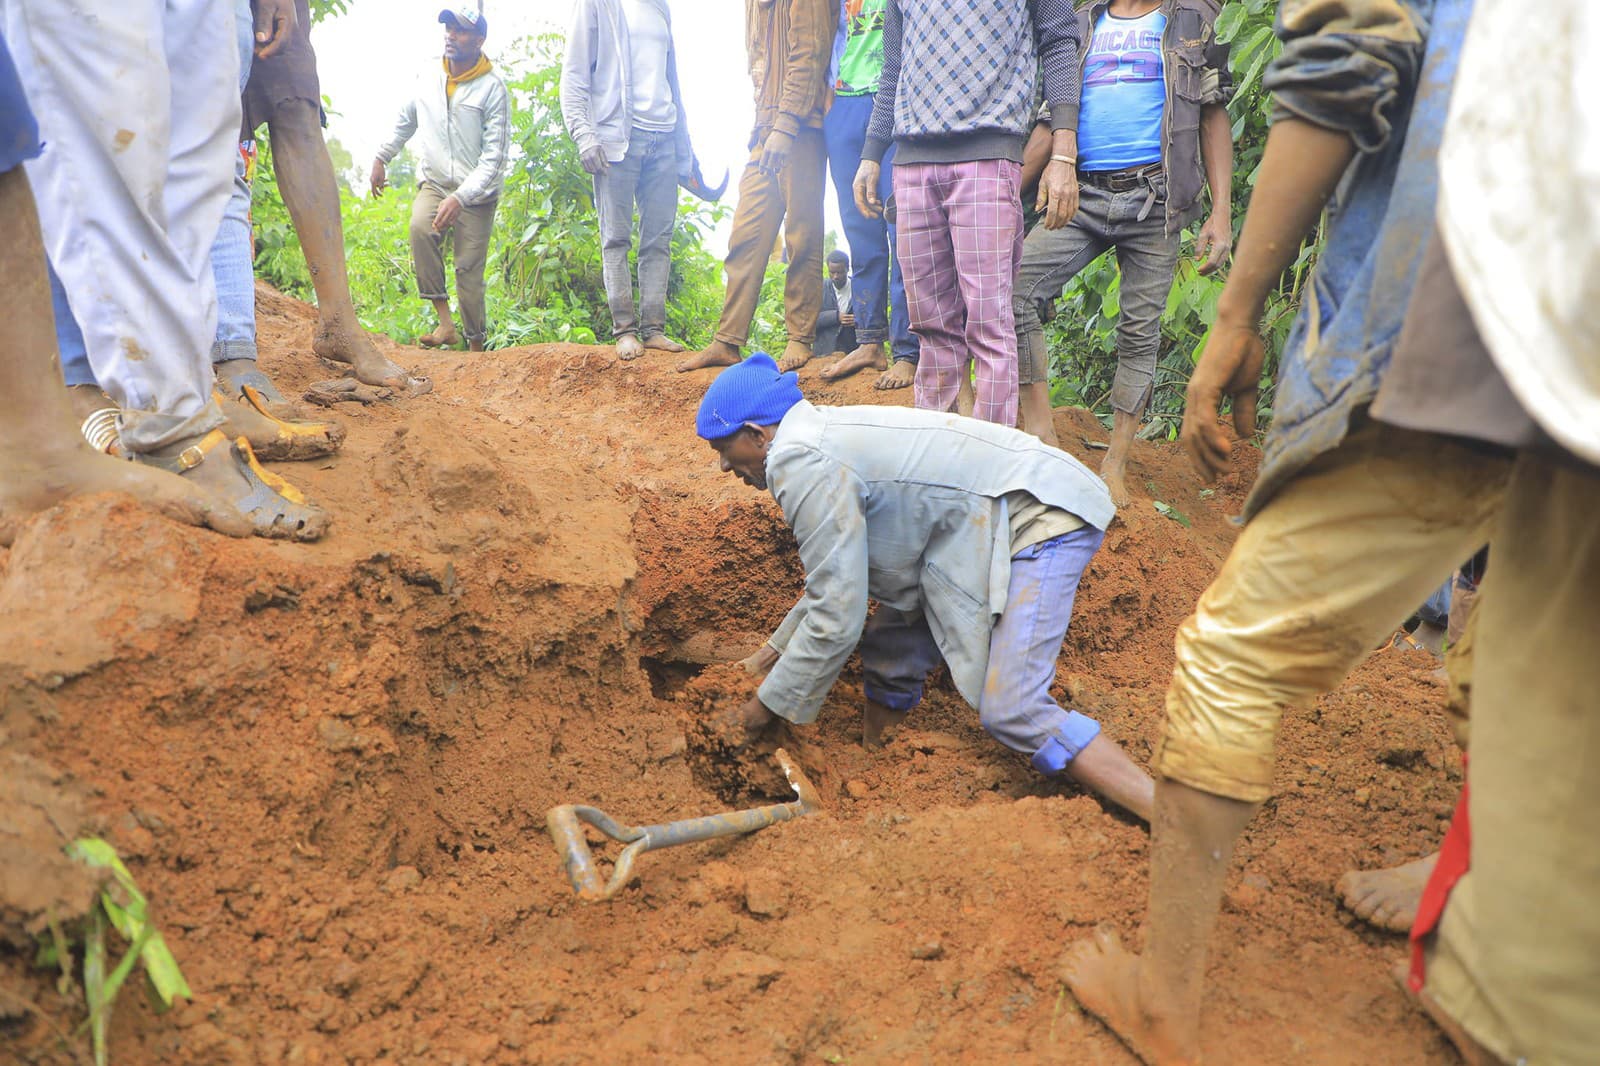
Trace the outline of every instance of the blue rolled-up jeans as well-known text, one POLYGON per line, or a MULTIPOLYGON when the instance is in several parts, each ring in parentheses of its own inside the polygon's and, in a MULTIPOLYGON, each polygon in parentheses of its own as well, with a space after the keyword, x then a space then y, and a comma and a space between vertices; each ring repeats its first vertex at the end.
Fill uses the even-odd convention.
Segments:
MULTIPOLYGON (((919 352, 919 338, 911 331, 904 284, 894 252, 896 229, 882 218, 867 218, 856 208, 852 184, 860 164, 875 97, 870 96, 836 96, 824 120, 823 132, 842 222, 851 257, 852 311, 856 319, 856 341, 861 344, 888 342, 893 358, 916 362, 919 352)), ((882 160, 879 184, 879 196, 886 204, 891 194, 894 152, 892 145, 882 160)))
MULTIPOLYGON (((1026 548, 1012 557, 1006 607, 992 629, 988 668, 978 714, 983 728, 1006 746, 1029 756, 1033 768, 1046 775, 1060 773, 1100 731, 1100 724, 1081 713, 1064 709, 1050 696, 1059 653, 1068 628, 1079 582, 1105 534, 1087 526, 1026 548)), ((880 605, 865 627, 860 647, 866 699, 894 710, 909 711, 921 701, 926 677, 942 660, 923 613, 907 613, 880 605)))

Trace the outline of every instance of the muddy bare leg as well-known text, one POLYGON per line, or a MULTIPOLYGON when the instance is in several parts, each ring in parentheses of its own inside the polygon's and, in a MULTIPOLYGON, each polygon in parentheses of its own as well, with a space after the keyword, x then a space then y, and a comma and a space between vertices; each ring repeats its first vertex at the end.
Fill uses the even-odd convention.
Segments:
POLYGON ((895 711, 884 705, 869 699, 864 705, 862 746, 870 750, 883 748, 887 738, 909 715, 909 711, 895 711))
POLYGON ((295 226, 317 296, 319 324, 313 347, 318 357, 354 366, 356 377, 366 384, 399 387, 406 372, 382 355, 358 322, 349 288, 339 196, 330 156, 322 136, 318 103, 294 98, 278 104, 269 122, 278 186, 295 226))
POLYGON ((0 346, 0 544, 10 544, 18 521, 71 497, 98 492, 125 492, 178 520, 239 536, 250 535, 250 524, 223 501, 178 477, 97 454, 75 430, 76 420, 59 368, 45 257, 34 201, 22 167, 0 173, 0 319, 5 331, 0 346))
POLYGON ((1020 405, 1025 430, 1036 436, 1044 443, 1053 447, 1059 447, 1059 441, 1053 423, 1053 409, 1050 403, 1049 386, 1044 383, 1032 383, 1020 386, 1020 405))
POLYGON ((1143 957, 1127 952, 1111 933, 1071 948, 1063 962, 1064 978, 1082 1006, 1102 1019, 1141 1059, 1156 1066, 1178 1066, 1199 1061, 1199 1016, 1207 949, 1219 909, 1226 875, 1235 841, 1260 805, 1214 796, 1166 779, 1157 783, 1153 821, 1148 943, 1143 957))
POLYGON ((1345 907, 1370 925, 1391 932, 1406 934, 1414 923, 1423 890, 1438 858, 1437 852, 1420 859, 1391 868, 1371 871, 1350 871, 1342 876, 1337 885, 1337 890, 1345 907))
POLYGON ((1116 743, 1101 735, 1096 735, 1066 767, 1066 774, 1080 784, 1148 822, 1152 819, 1154 808, 1155 782, 1148 773, 1136 765, 1116 743))
POLYGON ((1110 492, 1114 503, 1119 509, 1127 506, 1131 499, 1126 480, 1126 463, 1143 412, 1125 412, 1117 409, 1114 414, 1113 428, 1109 449, 1101 464, 1100 473, 1110 492))
POLYGON ((426 347, 454 347, 460 343, 460 338, 453 321, 448 298, 436 298, 430 300, 438 320, 438 326, 432 331, 419 338, 419 343, 426 347))

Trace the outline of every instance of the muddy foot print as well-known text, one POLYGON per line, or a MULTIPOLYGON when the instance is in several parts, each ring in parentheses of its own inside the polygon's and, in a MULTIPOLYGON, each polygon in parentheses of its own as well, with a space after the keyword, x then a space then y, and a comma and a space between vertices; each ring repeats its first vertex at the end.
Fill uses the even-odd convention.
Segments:
POLYGON ((1415 920, 1423 891, 1438 859, 1438 853, 1393 868, 1370 871, 1351 871, 1341 877, 1336 887, 1344 906, 1363 921, 1379 929, 1400 934, 1408 933, 1415 920))
POLYGON ((645 348, 649 350, 678 354, 687 350, 685 346, 663 333, 658 333, 646 338, 643 343, 645 348))
POLYGON ((1195 1040, 1179 1040, 1169 1025, 1154 1018, 1141 1002, 1139 975, 1140 958, 1127 950, 1114 930, 1101 926, 1090 939, 1069 947, 1061 962, 1061 975, 1081 1006, 1101 1020, 1137 1057, 1150 1066, 1193 1066, 1200 1060, 1195 1040))
POLYGON ((874 384, 874 388, 880 390, 896 390, 910 387, 914 384, 917 364, 907 359, 897 359, 887 371, 881 375, 874 384))

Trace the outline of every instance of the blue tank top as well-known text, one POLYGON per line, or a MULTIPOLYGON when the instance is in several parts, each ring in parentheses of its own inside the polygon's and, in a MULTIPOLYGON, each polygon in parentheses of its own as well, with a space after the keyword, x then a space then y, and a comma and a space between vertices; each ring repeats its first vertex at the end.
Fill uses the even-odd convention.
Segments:
POLYGON ((1097 22, 1084 61, 1078 129, 1078 167, 1086 171, 1113 171, 1158 162, 1161 158, 1161 128, 1166 96, 1162 46, 1166 17, 1159 8, 1136 19, 1118 18, 1103 12, 1097 22))

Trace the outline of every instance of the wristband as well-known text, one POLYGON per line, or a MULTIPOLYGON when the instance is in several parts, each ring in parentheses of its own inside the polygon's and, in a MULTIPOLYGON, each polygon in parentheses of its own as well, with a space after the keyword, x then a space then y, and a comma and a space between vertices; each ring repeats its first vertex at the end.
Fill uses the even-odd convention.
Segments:
POLYGON ((1054 162, 1060 162, 1075 166, 1077 162, 1077 158, 1064 155, 1054 154, 1049 159, 1054 162))

